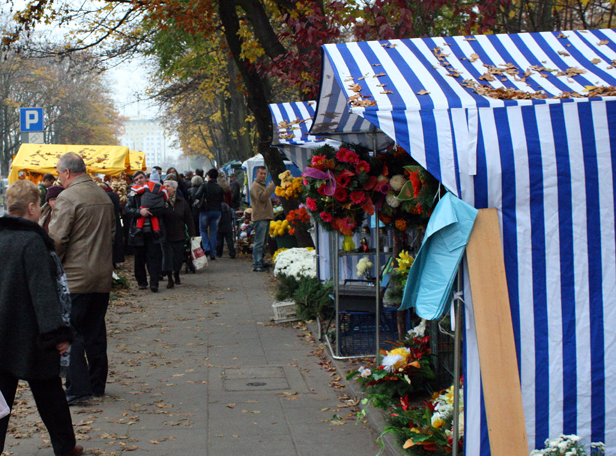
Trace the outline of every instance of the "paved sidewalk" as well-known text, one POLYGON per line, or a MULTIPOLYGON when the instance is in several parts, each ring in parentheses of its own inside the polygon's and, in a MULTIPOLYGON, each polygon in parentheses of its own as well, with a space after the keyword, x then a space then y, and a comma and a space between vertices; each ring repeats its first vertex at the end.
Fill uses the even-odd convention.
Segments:
MULTIPOLYGON (((378 435, 366 420, 356 424, 353 418, 355 401, 341 379, 345 375, 323 361, 308 329, 302 323, 275 325, 270 321, 273 286, 270 273, 254 273, 248 260, 224 258, 211 262, 206 271, 182 276, 183 284, 169 291, 163 286, 158 294, 134 289, 114 300, 108 314, 110 373, 107 395, 86 405, 71 408, 76 432, 88 455, 181 455, 354 456, 375 455, 381 450, 375 442, 378 435)), ((29 393, 26 387, 16 404, 4 455, 53 456, 53 451, 29 393)), ((130 275, 131 269, 125 268, 121 275, 130 275)))

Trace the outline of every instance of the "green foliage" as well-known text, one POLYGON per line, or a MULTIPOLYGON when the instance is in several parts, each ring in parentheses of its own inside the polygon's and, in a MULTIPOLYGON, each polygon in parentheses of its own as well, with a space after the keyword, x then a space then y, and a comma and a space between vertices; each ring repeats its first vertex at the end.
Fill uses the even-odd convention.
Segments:
POLYGON ((322 318, 326 317, 331 311, 333 304, 330 296, 333 292, 333 286, 331 282, 322 283, 316 278, 311 278, 300 281, 296 291, 292 296, 297 305, 297 314, 303 320, 310 320, 317 317, 322 318))
POLYGON ((130 286, 128 281, 126 277, 122 276, 117 276, 120 278, 116 279, 114 278, 112 281, 112 290, 116 291, 119 290, 124 289, 128 289, 130 286))
POLYGON ((291 300, 297 288, 298 288, 299 282, 295 277, 282 274, 277 274, 277 286, 275 296, 276 301, 280 301, 291 300))

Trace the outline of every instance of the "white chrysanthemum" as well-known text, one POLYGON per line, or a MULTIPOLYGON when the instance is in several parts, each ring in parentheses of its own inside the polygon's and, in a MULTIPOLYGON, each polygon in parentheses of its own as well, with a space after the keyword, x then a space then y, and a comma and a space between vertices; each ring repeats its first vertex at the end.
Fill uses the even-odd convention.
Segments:
POLYGON ((277 255, 275 263, 274 275, 283 274, 283 275, 292 276, 298 279, 303 278, 312 278, 316 277, 316 268, 314 251, 310 251, 304 248, 292 248, 282 252, 277 255))
POLYGON ((360 259, 357 265, 357 275, 361 277, 365 275, 368 270, 373 266, 373 263, 367 258, 369 257, 362 257, 364 258, 360 259))
POLYGON ((392 191, 386 195, 386 203, 393 208, 396 208, 400 206, 401 202, 392 191))
POLYGON ((382 181, 389 182, 389 178, 381 174, 381 175, 378 176, 377 181, 381 182, 382 181))
POLYGON ((409 337, 414 338, 419 338, 424 337, 425 332, 426 328, 426 320, 422 319, 421 323, 412 329, 408 331, 408 333, 409 337))
POLYGON ((358 370, 360 373, 361 377, 366 378, 370 376, 371 374, 371 370, 362 366, 360 366, 358 370))
POLYGON ((383 358, 382 362, 383 368, 389 372, 393 372, 397 363, 404 361, 405 358, 400 355, 396 354, 394 355, 388 355, 383 358))
POLYGON ((397 174, 399 175, 394 175, 390 180, 389 182, 391 187, 393 191, 399 192, 402 188, 404 184, 407 180, 402 174, 397 174))

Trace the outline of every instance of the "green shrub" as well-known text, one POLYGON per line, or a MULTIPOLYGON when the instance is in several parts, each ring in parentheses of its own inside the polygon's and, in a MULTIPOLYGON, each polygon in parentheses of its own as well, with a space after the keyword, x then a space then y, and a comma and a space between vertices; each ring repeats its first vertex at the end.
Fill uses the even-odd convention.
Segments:
POLYGON ((333 287, 331 281, 322 283, 316 278, 311 278, 300 281, 293 295, 293 299, 297 305, 297 316, 303 320, 311 320, 317 317, 322 319, 330 315, 333 306, 333 302, 330 296, 333 294, 333 287))

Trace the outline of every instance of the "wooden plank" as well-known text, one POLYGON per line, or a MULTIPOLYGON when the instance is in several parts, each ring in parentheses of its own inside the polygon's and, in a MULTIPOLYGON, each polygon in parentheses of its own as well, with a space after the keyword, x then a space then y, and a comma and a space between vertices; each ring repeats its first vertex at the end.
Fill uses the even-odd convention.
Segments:
POLYGON ((477 217, 466 252, 472 296, 474 317, 481 369, 484 396, 491 451, 492 456, 525 456, 529 454, 517 360, 506 277, 503 250, 497 213, 496 209, 481 209, 477 217))

